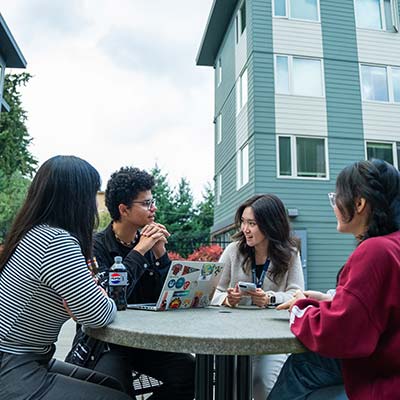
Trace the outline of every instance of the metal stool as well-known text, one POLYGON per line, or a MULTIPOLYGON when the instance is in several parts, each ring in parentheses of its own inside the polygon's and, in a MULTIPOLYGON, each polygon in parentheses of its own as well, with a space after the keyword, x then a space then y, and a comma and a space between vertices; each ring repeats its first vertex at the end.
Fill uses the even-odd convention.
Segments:
POLYGON ((134 394, 136 396, 141 396, 141 399, 144 399, 144 394, 148 394, 153 393, 155 389, 162 385, 162 382, 150 376, 134 371, 132 371, 133 382, 134 394))

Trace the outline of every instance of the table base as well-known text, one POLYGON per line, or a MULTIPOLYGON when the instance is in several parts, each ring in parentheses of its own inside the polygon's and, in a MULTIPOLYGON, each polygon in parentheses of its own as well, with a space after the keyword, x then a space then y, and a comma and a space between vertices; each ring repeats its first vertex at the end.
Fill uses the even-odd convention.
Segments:
POLYGON ((196 400, 252 400, 252 367, 251 356, 239 356, 199 355, 196 355, 196 392, 195 396, 196 400), (214 369, 215 371, 215 391, 214 388, 214 369))

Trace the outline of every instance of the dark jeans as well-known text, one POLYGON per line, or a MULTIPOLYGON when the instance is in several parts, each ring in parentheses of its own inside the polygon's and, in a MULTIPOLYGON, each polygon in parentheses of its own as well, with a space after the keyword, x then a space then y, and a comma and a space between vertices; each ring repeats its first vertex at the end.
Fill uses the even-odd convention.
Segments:
POLYGON ((32 353, 21 355, 0 352, 0 398, 6 400, 110 400, 132 400, 129 396, 117 389, 122 389, 118 381, 100 374, 93 374, 93 371, 82 368, 69 364, 57 361, 57 368, 50 370, 53 363, 51 359, 54 353, 54 348, 48 353, 43 355, 32 353))
POLYGON ((347 399, 343 390, 341 395, 333 395, 327 394, 333 386, 343 385, 343 381, 340 361, 336 359, 324 357, 312 352, 296 354, 291 355, 285 363, 279 375, 278 379, 268 397, 268 400, 301 400, 311 398, 317 398, 326 400, 337 399, 347 399), (317 390, 323 388, 327 388, 324 395, 323 389, 320 396, 314 397, 317 390))
POLYGON ((110 344, 110 351, 104 353, 94 368, 95 370, 114 377, 120 381, 126 393, 133 395, 132 370, 145 374, 162 381, 164 383, 153 394, 149 399, 154 400, 192 400, 194 396, 195 358, 189 354, 165 352, 131 348, 110 344))

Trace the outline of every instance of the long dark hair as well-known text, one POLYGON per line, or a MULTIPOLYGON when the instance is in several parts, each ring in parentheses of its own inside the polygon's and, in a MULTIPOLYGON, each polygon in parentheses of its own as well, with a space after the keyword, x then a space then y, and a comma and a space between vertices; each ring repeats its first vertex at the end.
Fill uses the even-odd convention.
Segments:
POLYGON ((246 257, 243 267, 244 272, 248 273, 255 256, 253 247, 248 246, 244 235, 240 228, 243 211, 248 207, 252 208, 256 222, 260 230, 265 236, 269 243, 268 252, 273 268, 269 270, 269 275, 275 283, 287 272, 296 247, 296 242, 292 237, 290 231, 290 225, 285 208, 281 200, 276 196, 272 194, 266 194, 262 195, 256 195, 247 200, 239 206, 235 216, 235 224, 239 231, 232 237, 239 242, 239 252, 246 257))
POLYGON ((370 212, 367 231, 358 239, 361 241, 373 237, 385 235, 400 230, 400 173, 394 166, 382 160, 376 159, 369 161, 362 161, 356 162, 344 168, 337 177, 336 184, 336 205, 348 223, 352 220, 356 211, 355 202, 357 198, 364 198, 370 208, 370 212))
POLYGON ((24 203, 18 213, 6 238, 3 250, 0 255, 0 271, 1 271, 20 241, 31 228, 40 224, 45 224, 64 229, 78 239, 85 259, 91 258, 93 230, 98 221, 96 194, 100 187, 100 177, 97 171, 86 161, 74 156, 55 156, 46 161, 39 169, 30 186, 24 203))

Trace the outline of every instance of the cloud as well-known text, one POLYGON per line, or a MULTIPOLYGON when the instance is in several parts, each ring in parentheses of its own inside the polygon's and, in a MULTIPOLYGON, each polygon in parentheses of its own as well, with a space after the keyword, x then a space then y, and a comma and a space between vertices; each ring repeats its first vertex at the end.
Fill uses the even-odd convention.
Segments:
POLYGON ((198 199, 205 184, 213 180, 213 70, 195 66, 195 59, 210 8, 213 0, 134 0, 82 0, 78 1, 50 0, 15 0, 11 3, 0 0, 4 17, 28 62, 27 71, 34 76, 23 92, 23 103, 28 112, 28 127, 33 140, 31 150, 41 163, 55 154, 75 154, 88 160, 100 171, 104 184, 112 172, 124 165, 133 165, 150 170, 157 162, 164 172, 168 174, 173 185, 184 175, 189 181, 198 199))

